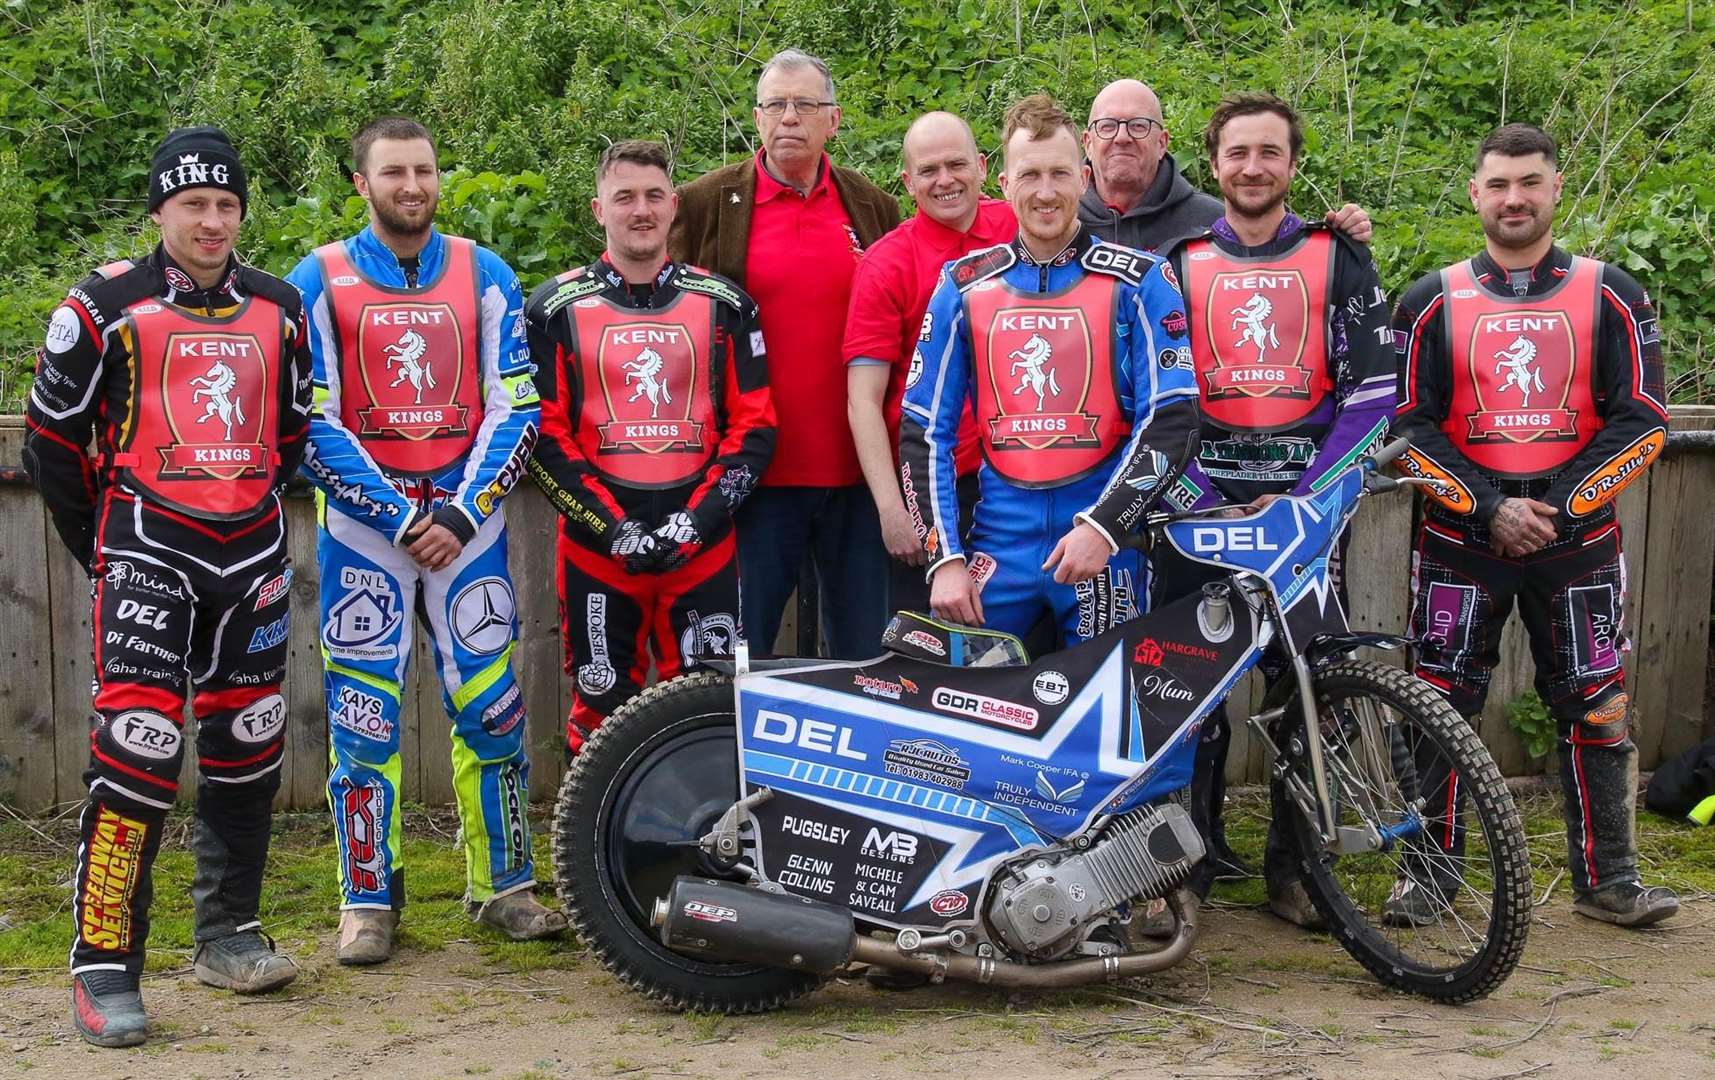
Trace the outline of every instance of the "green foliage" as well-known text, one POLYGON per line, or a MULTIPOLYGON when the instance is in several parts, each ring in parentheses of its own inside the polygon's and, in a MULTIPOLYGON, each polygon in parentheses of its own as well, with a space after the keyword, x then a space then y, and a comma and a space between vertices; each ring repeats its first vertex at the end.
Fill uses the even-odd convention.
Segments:
POLYGON ((526 286, 598 252, 602 241, 587 211, 595 159, 609 139, 656 136, 672 145, 681 181, 752 151, 753 81, 762 58, 792 44, 829 58, 845 113, 832 153, 898 194, 898 142, 913 116, 937 107, 967 116, 993 157, 1003 108, 1020 94, 1048 89, 1079 112, 1109 78, 1141 75, 1161 92, 1177 159, 1194 183, 1211 188, 1199 131, 1222 92, 1268 88, 1302 109, 1309 143, 1292 203, 1308 215, 1354 200, 1376 220, 1375 254, 1390 292, 1476 248, 1481 239, 1464 190, 1475 142, 1503 119, 1540 121, 1562 141, 1566 183, 1559 233, 1567 247, 1624 264, 1658 299, 1676 398, 1715 399, 1715 361, 1697 362, 1715 343, 1715 18, 1710 5, 1671 0, 1409 0, 1364 6, 1325 0, 1150 5, 1108 0, 901 0, 668 0, 644 7, 615 0, 368 0, 355 4, 269 0, 10 0, 0 17, 0 365, 26 366, 47 311, 66 285, 103 259, 138 252, 152 239, 141 215, 149 149, 172 124, 218 122, 232 133, 254 178, 244 257, 282 274, 315 244, 355 231, 365 216, 346 179, 349 134, 383 111, 418 115, 438 134, 445 175, 441 223, 489 243, 518 269, 526 286))
POLYGON ((1546 705, 1534 690, 1528 690, 1508 703, 1506 710, 1509 723, 1521 740, 1528 754, 1534 759, 1542 759, 1551 752, 1558 737, 1557 723, 1550 715, 1546 705))

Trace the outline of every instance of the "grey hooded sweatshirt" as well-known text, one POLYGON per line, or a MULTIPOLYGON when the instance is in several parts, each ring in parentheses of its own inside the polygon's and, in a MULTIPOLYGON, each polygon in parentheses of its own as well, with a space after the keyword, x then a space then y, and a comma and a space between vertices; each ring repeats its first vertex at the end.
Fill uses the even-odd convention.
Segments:
POLYGON ((1121 214, 1104 203, 1093 182, 1086 188, 1078 208, 1078 219, 1103 240, 1147 251, 1164 251, 1172 240, 1201 233, 1224 213, 1222 201, 1193 189, 1178 169, 1172 154, 1168 153, 1162 159, 1152 184, 1137 204, 1121 214))

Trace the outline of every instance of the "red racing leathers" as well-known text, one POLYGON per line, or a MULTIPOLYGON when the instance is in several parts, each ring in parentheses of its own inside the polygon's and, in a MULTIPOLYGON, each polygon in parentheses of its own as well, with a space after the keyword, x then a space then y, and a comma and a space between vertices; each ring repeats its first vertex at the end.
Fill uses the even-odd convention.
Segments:
POLYGON ((143 966, 153 863, 165 817, 177 794, 187 694, 194 714, 200 775, 194 832, 196 940, 207 940, 255 926, 284 740, 285 704, 279 691, 287 653, 289 565, 279 491, 301 461, 309 410, 310 368, 300 298, 286 282, 232 261, 216 288, 203 290, 159 247, 143 261, 112 263, 79 282, 52 316, 29 400, 24 461, 64 542, 93 577, 94 721, 75 882, 72 972, 116 967, 137 975, 143 966))
POLYGON ((640 690, 648 670, 650 645, 662 679, 678 674, 690 654, 728 655, 739 638, 738 574, 731 518, 769 463, 775 443, 775 416, 769 391, 765 348, 753 300, 728 279, 668 260, 650 284, 630 286, 605 257, 539 286, 526 305, 526 329, 542 403, 542 435, 529 470, 562 516, 559 586, 567 672, 575 677, 574 702, 568 725, 568 752, 575 754, 602 719, 640 690))
MULTIPOLYGON (((1529 634, 1539 694, 1558 723, 1573 885, 1582 892, 1638 878, 1630 830, 1636 767, 1622 666, 1625 569, 1611 500, 1662 452, 1668 428, 1656 314, 1645 291, 1622 269, 1553 248, 1537 267, 1509 274, 1484 253, 1421 279, 1404 295, 1393 322, 1403 387, 1394 429, 1414 444, 1400 462, 1403 471, 1432 480, 1412 559, 1412 625, 1418 675, 1445 691, 1455 708, 1469 717, 1482 710, 1505 621, 1516 601, 1529 634), (1531 555, 1512 559, 1491 550, 1490 520, 1507 497, 1536 498, 1556 508, 1556 539, 1531 555)), ((1457 793, 1443 777, 1429 777, 1438 843, 1458 845, 1457 793)))

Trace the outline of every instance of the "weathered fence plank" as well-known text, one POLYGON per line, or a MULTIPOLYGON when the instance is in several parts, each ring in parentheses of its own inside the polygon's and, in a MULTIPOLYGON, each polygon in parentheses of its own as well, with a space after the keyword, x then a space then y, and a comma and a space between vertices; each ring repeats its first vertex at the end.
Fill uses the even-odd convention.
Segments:
MULTIPOLYGON (((1634 734, 1644 767, 1681 752, 1703 739, 1706 664, 1709 636, 1711 562, 1715 559, 1715 472, 1706 456, 1672 455, 1653 465, 1648 476, 1647 544, 1644 548, 1645 566, 1632 568, 1632 587, 1639 600, 1634 618, 1634 734)), ((1708 430, 1715 425, 1715 409, 1675 410, 1676 430, 1708 430)))
POLYGON ((42 557, 42 542, 48 528, 42 503, 26 488, 0 488, 0 664, 6 673, 0 680, 0 802, 37 810, 55 802, 55 717, 50 653, 38 646, 50 619, 50 591, 42 557))
POLYGON ((325 805, 329 762, 329 722, 323 687, 320 645, 319 584, 313 504, 306 515, 294 513, 297 503, 309 500, 288 500, 289 533, 288 546, 294 574, 289 592, 291 634, 284 691, 288 708, 286 756, 282 786, 276 804, 281 807, 308 808, 325 805))

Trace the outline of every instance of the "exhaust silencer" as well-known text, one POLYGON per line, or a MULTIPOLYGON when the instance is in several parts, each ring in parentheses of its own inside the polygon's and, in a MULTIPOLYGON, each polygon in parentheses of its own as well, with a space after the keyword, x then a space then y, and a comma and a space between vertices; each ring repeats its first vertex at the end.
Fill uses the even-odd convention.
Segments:
POLYGON ((851 958, 855 931, 853 917, 848 909, 812 899, 721 881, 682 876, 676 878, 667 897, 656 900, 653 922, 659 929, 661 942, 674 951, 702 959, 755 964, 825 975, 845 966, 851 958))

